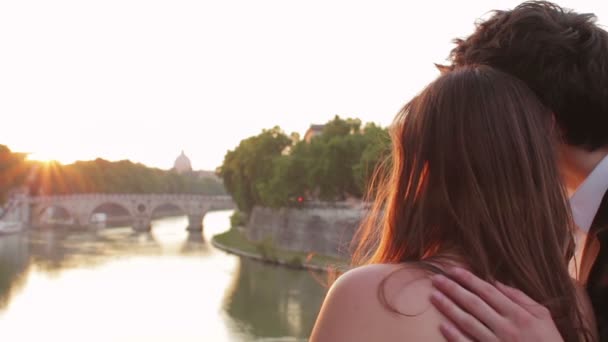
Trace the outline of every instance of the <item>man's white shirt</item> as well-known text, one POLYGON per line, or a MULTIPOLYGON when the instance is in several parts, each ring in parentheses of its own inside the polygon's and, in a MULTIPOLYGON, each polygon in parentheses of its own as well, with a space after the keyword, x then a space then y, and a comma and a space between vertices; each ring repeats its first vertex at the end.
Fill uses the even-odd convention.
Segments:
POLYGON ((600 162, 578 188, 574 194, 570 197, 570 205, 574 222, 580 229, 586 233, 589 231, 604 196, 608 189, 608 154, 600 162))

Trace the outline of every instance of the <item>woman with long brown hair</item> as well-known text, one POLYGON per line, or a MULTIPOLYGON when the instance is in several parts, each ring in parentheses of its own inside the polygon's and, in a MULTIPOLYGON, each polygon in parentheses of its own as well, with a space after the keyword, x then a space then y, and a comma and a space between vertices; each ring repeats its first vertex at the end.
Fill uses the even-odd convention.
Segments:
POLYGON ((400 111, 391 127, 392 157, 377 172, 378 177, 370 190, 374 198, 373 205, 358 237, 358 244, 354 257, 354 266, 361 266, 341 276, 333 285, 326 298, 311 337, 311 342, 406 341, 444 341, 440 329, 448 324, 438 311, 430 304, 432 300, 445 300, 432 286, 430 277, 455 266, 462 267, 488 281, 519 289, 544 306, 553 317, 564 341, 590 341, 595 337, 593 319, 587 300, 569 275, 567 265, 574 251, 573 230, 567 199, 556 166, 555 140, 559 135, 553 123, 551 114, 521 81, 484 65, 458 69, 441 75, 400 111))

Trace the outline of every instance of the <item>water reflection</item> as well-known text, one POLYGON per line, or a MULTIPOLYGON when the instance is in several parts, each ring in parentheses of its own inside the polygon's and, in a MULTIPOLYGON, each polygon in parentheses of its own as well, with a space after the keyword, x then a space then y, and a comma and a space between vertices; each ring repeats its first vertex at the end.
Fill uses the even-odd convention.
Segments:
POLYGON ((0 236, 0 340, 21 341, 41 340, 74 341, 236 341, 302 341, 308 336, 326 290, 308 272, 285 269, 229 255, 213 248, 209 242, 212 235, 227 229, 230 212, 210 213, 205 217, 205 234, 185 232, 187 217, 161 219, 154 222, 150 233, 134 233, 129 227, 80 231, 61 229, 33 231, 20 235, 0 236), (70 329, 64 329, 66 322, 70 322, 70 329), (106 329, 98 329, 101 322, 106 329))
POLYGON ((182 245, 180 249, 180 253, 184 255, 203 255, 211 253, 211 247, 209 243, 205 239, 203 234, 194 232, 189 232, 186 241, 182 245))
POLYGON ((114 229, 82 231, 74 232, 67 228, 58 228, 46 230, 28 232, 29 248, 32 261, 37 267, 49 273, 58 272, 67 268, 91 268, 112 260, 118 256, 141 255, 161 255, 161 246, 152 233, 137 233, 127 228, 118 228, 114 229))
POLYGON ((231 286, 224 299, 224 307, 226 311, 236 322, 240 323, 240 328, 254 336, 307 338, 322 302, 324 289, 309 272, 293 270, 268 265, 252 260, 243 258, 240 262, 238 271, 231 286))
POLYGON ((6 307, 11 296, 13 294, 25 284, 29 265, 29 260, 28 241, 26 237, 22 235, 13 235, 0 238, 0 310, 6 307))

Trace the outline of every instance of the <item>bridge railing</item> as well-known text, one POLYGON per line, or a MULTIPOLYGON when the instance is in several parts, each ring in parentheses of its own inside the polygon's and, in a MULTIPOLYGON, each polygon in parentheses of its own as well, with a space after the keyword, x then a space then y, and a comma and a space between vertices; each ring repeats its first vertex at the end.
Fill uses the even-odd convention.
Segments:
POLYGON ((231 197, 227 195, 208 195, 186 194, 137 194, 129 193, 131 194, 117 193, 84 193, 82 194, 57 195, 31 196, 28 200, 33 203, 48 202, 66 200, 76 200, 113 199, 131 199, 140 200, 143 198, 150 198, 164 200, 199 200, 203 199, 207 200, 224 201, 232 201, 231 197))

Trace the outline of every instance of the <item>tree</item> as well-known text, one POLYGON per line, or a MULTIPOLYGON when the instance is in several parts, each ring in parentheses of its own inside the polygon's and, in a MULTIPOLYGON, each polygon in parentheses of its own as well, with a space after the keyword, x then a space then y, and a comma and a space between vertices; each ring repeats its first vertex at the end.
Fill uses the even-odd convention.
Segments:
POLYGON ((374 173, 383 161, 388 159, 390 155, 391 141, 387 129, 376 125, 374 123, 370 123, 365 126, 363 135, 365 140, 365 147, 357 164, 353 168, 353 172, 354 180, 359 194, 366 194, 374 173))
POLYGON ((336 117, 324 126, 323 132, 309 143, 301 140, 293 133, 289 138, 277 127, 270 130, 264 130, 261 134, 242 140, 234 150, 228 151, 219 172, 223 179, 227 190, 233 197, 240 210, 248 213, 254 206, 279 207, 288 206, 298 203, 298 198, 317 198, 328 201, 342 200, 349 196, 361 198, 365 192, 369 180, 378 161, 386 156, 390 146, 388 131, 374 124, 368 124, 361 130, 361 120, 336 117))
POLYGON ((276 166, 274 160, 282 156, 286 148, 292 146, 292 139, 288 136, 278 127, 263 131, 258 135, 242 140, 234 150, 227 152, 220 170, 220 175, 223 179, 227 191, 231 194, 239 209, 247 213, 256 205, 263 204, 264 199, 268 200, 268 183, 273 177, 273 170, 276 166))
POLYGON ((14 153, 6 145, 0 145, 0 204, 5 202, 10 191, 12 189, 23 184, 27 177, 29 168, 27 163, 25 160, 27 154, 21 153, 14 153))
POLYGON ((139 163, 134 163, 128 160, 113 162, 98 158, 92 161, 79 161, 73 164, 63 165, 57 162, 43 163, 37 163, 38 174, 30 185, 31 193, 35 195, 44 194, 48 195, 98 192, 105 193, 182 193, 216 195, 226 194, 223 185, 219 180, 210 178, 200 178, 195 174, 178 174, 174 172, 151 168, 139 163))
POLYGON ((346 136, 352 134, 360 133, 361 121, 358 119, 346 118, 348 119, 341 119, 337 114, 334 119, 325 124, 321 135, 324 140, 329 140, 335 137, 341 137, 346 136))

